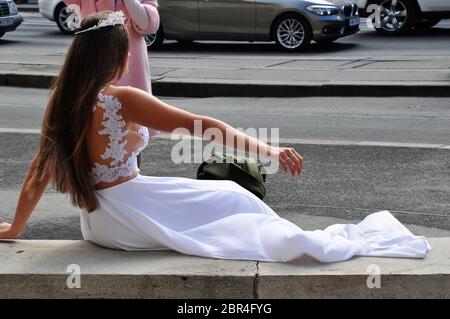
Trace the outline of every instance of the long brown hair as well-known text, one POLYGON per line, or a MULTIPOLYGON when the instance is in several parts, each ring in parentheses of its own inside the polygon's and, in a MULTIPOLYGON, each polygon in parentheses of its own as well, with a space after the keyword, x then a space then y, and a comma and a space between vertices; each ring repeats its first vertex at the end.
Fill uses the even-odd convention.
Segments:
MULTIPOLYGON (((97 203, 93 181, 90 175, 90 168, 87 145, 87 131, 92 115, 93 108, 98 94, 106 85, 121 77, 125 69, 129 48, 128 34, 123 25, 116 25, 85 32, 75 35, 59 75, 51 86, 52 92, 47 106, 42 124, 39 150, 35 159, 35 169, 28 184, 28 189, 32 192, 38 183, 45 175, 50 177, 56 190, 70 195, 73 204, 90 212, 97 208, 97 203)), ((111 12, 105 11, 92 14, 83 19, 79 31, 92 27, 102 20, 106 19, 111 12)))

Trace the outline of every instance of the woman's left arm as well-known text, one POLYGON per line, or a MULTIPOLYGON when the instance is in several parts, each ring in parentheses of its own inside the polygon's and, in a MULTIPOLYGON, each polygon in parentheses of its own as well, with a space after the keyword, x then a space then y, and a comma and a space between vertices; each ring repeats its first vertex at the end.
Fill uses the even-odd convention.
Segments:
POLYGON ((137 32, 144 35, 156 33, 159 27, 160 20, 159 15, 157 8, 157 0, 122 0, 132 21, 132 25, 137 32))
POLYGON ((10 239, 18 237, 22 233, 25 228, 26 224, 34 209, 37 204, 38 203, 50 180, 50 176, 46 176, 39 181, 35 187, 34 191, 31 192, 25 187, 33 174, 33 173, 36 168, 36 162, 37 161, 33 160, 30 166, 21 191, 16 210, 14 219, 12 224, 6 223, 0 223, 0 239, 10 239))

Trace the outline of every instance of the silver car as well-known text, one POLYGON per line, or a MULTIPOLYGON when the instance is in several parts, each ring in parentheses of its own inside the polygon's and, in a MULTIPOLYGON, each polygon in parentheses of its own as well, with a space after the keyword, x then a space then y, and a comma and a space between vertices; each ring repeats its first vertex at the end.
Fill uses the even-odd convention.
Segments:
POLYGON ((287 51, 298 51, 308 46, 312 40, 321 43, 329 43, 341 37, 353 34, 359 31, 360 20, 357 5, 351 3, 335 4, 322 0, 181 0, 160 0, 158 8, 161 20, 160 28, 156 34, 147 36, 147 44, 152 48, 160 46, 166 38, 186 42, 197 40, 253 41, 275 41, 280 48, 287 51))

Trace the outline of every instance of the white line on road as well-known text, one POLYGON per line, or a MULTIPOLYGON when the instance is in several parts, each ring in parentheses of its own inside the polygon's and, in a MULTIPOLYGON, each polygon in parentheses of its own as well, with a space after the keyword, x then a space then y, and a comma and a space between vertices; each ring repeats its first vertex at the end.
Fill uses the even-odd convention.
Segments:
MULTIPOLYGON (((0 107, 15 107, 13 108, 20 107, 25 108, 36 107, 33 105, 18 104, 8 103, 8 104, 0 103, 0 107)), ((41 108, 45 108, 46 106, 44 105, 38 106, 41 108)))
MULTIPOLYGON (((280 138, 278 142, 281 144, 297 144, 320 145, 334 145, 357 146, 372 146, 395 147, 424 148, 433 149, 450 149, 450 145, 440 144, 418 143, 404 143, 392 142, 370 141, 362 141, 340 140, 311 139, 285 138, 280 138)), ((165 139, 171 139, 171 135, 166 133, 161 133, 154 137, 165 139)), ((194 137, 190 139, 201 139, 198 137, 194 137)), ((184 138, 188 139, 191 137, 187 136, 184 138)), ((273 143, 270 139, 268 142, 273 143)))
POLYGON ((0 128, 0 134, 3 133, 7 133, 26 134, 40 134, 41 130, 39 129, 30 129, 12 128, 0 128))
POLYGON ((392 142, 370 141, 356 141, 334 140, 305 139, 299 139, 281 138, 280 143, 302 144, 323 145, 337 145, 360 146, 371 146, 394 147, 419 148, 438 149, 450 149, 450 145, 440 144, 418 143, 406 143, 392 142))
MULTIPOLYGON (((450 150, 450 145, 440 144, 418 143, 403 143, 391 142, 369 141, 361 141, 339 140, 311 139, 283 138, 279 138, 279 144, 296 144, 313 145, 358 146, 368 146, 391 147, 419 148, 432 149, 446 149, 450 150)), ((40 134, 40 129, 7 128, 0 128, 0 134, 5 133, 28 134, 40 134)), ((154 138, 170 140, 172 139, 170 134, 165 133, 161 133, 154 137, 154 138)), ((198 137, 193 137, 185 136, 185 139, 201 139, 198 137)), ((178 138, 174 138, 174 140, 178 140, 178 138)), ((270 141, 270 139, 269 142, 274 143, 270 141)))
POLYGON ((34 26, 32 25, 47 26, 53 27, 56 26, 55 22, 48 21, 24 21, 22 25, 24 26, 27 25, 34 26))

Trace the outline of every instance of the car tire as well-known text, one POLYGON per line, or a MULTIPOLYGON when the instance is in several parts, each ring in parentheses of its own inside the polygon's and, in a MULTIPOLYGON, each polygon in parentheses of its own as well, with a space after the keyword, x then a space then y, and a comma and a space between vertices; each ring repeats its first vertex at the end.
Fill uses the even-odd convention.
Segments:
POLYGON ((162 26, 160 26, 157 32, 154 34, 145 35, 145 39, 146 45, 148 50, 155 50, 161 48, 164 41, 164 32, 162 26))
POLYGON ((74 34, 76 28, 70 26, 71 22, 74 22, 74 26, 77 23, 70 19, 79 19, 79 17, 71 16, 72 13, 68 11, 70 9, 64 3, 60 3, 55 10, 54 18, 58 27, 63 34, 65 34, 69 35, 74 34))
POLYGON ((433 27, 438 24, 441 20, 442 19, 436 18, 432 19, 430 19, 418 20, 417 19, 415 28, 423 30, 424 29, 428 29, 433 27))
POLYGON ((414 26, 416 22, 416 18, 417 12, 416 6, 413 0, 396 0, 397 3, 394 11, 392 5, 392 0, 379 0, 375 2, 382 7, 380 14, 380 25, 375 27, 377 32, 381 34, 390 36, 401 35, 405 34, 411 31, 414 26))
POLYGON ((271 32, 272 33, 272 37, 275 41, 278 47, 284 51, 293 52, 300 51, 308 47, 312 39, 312 32, 311 27, 309 23, 305 18, 300 15, 296 14, 287 14, 278 18, 273 25, 271 32))

